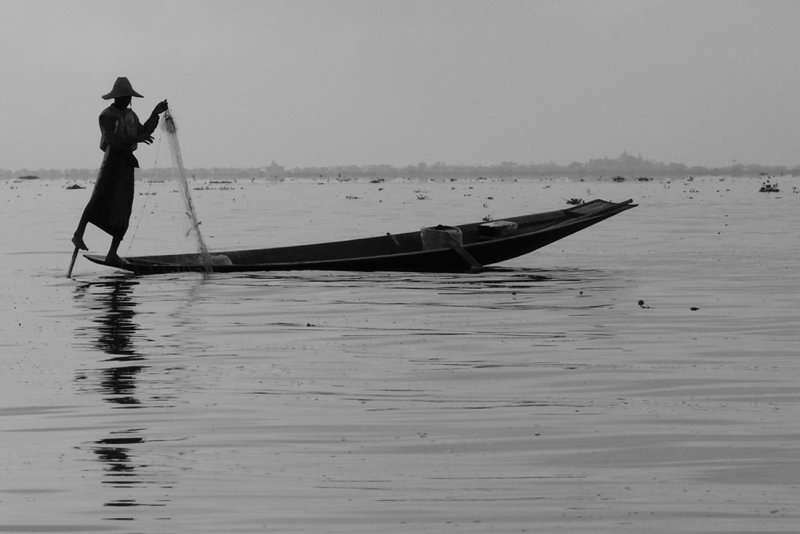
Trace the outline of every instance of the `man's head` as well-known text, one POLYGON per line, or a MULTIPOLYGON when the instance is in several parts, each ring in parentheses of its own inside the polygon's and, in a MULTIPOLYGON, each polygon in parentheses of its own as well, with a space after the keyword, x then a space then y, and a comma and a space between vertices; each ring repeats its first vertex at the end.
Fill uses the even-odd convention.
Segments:
POLYGON ((132 96, 123 96, 122 97, 118 97, 114 99, 113 105, 121 109, 124 109, 131 105, 132 96))
POLYGON ((126 106, 129 104, 132 97, 142 98, 143 96, 134 90, 128 79, 125 77, 118 77, 115 82, 113 87, 110 92, 102 96, 103 100, 115 99, 115 104, 122 98, 127 98, 126 106))

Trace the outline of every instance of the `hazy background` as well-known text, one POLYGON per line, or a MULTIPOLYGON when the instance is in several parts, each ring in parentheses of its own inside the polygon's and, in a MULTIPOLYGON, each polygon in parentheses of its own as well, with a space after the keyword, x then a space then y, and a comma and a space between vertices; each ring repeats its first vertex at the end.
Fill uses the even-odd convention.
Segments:
MULTIPOLYGON (((134 108, 143 120, 159 99, 169 98, 178 122, 185 165, 192 167, 268 165, 273 159, 284 166, 434 162, 488 164, 504 161, 565 163, 628 153, 660 161, 678 161, 693 165, 730 165, 732 161, 796 165, 800 108, 795 100, 800 80, 800 1, 471 1, 457 0, 214 1, 0 0, 0 92, 0 169, 96 167, 99 163, 97 116, 116 77, 124 74, 146 98, 134 100, 134 108)), ((142 166, 169 165, 168 150, 141 152, 142 166)))

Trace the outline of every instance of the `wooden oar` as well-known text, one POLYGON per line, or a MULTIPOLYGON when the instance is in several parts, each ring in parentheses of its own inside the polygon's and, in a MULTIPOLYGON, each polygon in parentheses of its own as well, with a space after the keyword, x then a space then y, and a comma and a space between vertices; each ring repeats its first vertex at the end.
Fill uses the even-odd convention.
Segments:
POLYGON ((453 251, 457 253, 462 260, 469 266, 469 272, 474 273, 482 272, 483 266, 466 250, 463 247, 451 234, 447 233, 448 241, 448 245, 453 251))
POLYGON ((79 251, 79 247, 76 246, 73 251, 67 274, 67 277, 70 278, 79 251))

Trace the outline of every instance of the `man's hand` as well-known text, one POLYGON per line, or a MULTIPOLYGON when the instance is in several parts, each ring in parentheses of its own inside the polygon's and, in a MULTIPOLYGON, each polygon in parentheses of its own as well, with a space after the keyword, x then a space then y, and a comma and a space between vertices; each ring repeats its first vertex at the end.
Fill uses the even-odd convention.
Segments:
POLYGON ((163 100, 157 104, 153 110, 153 114, 157 115, 167 111, 168 107, 168 105, 167 100, 163 100))

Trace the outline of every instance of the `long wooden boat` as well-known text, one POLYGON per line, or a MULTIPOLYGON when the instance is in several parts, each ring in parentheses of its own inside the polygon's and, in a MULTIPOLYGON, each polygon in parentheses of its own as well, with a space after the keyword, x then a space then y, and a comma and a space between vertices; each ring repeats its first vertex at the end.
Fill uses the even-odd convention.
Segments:
POLYGON ((102 256, 87 254, 86 258, 96 263, 141 274, 153 274, 186 271, 238 272, 247 271, 314 270, 437 272, 478 272, 484 267, 524 255, 636 206, 631 200, 615 203, 598 199, 566 209, 453 226, 426 227, 419 231, 342 241, 272 248, 213 252, 206 256, 197 253, 166 255, 127 257, 120 263, 109 262, 102 256))

